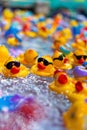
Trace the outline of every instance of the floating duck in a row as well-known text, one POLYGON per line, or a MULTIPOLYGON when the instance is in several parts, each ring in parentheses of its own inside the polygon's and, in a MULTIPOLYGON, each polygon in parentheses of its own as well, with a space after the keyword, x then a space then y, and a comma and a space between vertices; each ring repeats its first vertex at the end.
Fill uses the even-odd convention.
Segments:
POLYGON ((52 57, 53 61, 53 64, 56 69, 60 69, 58 68, 66 70, 68 69, 71 69, 72 67, 71 63, 70 62, 68 57, 63 54, 63 53, 56 50, 53 55, 52 57))
POLYGON ((15 58, 11 57, 9 52, 7 48, 3 45, 1 46, 0 47, 0 73, 4 75, 6 77, 26 77, 30 72, 28 68, 27 68, 23 65, 17 60, 15 58))
POLYGON ((6 59, 6 61, 3 68, 2 69, 2 73, 5 77, 9 78, 8 77, 12 78, 19 77, 24 77, 28 76, 28 75, 30 72, 28 68, 27 68, 18 61, 16 61, 13 57, 9 57, 7 61, 6 59))
POLYGON ((37 63, 36 64, 32 66, 31 71, 33 73, 40 76, 51 77, 53 77, 53 74, 55 70, 54 68, 52 59, 49 55, 45 55, 45 56, 40 57, 37 59, 37 63))
POLYGON ((20 54, 17 58, 21 63, 28 67, 32 67, 36 62, 36 60, 38 56, 38 52, 36 52, 36 51, 32 49, 30 49, 26 50, 23 54, 20 54))

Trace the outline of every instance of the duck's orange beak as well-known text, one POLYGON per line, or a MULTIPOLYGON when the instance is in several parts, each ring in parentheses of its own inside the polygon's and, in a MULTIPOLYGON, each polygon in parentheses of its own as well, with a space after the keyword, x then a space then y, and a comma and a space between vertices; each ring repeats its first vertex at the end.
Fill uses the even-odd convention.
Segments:
POLYGON ((12 74, 16 74, 19 73, 20 69, 19 67, 13 66, 10 71, 12 74))
POLYGON ((66 58, 64 58, 64 63, 67 63, 68 61, 68 59, 66 58))
POLYGON ((67 75, 65 74, 61 74, 60 76, 59 74, 58 81, 60 84, 66 84, 68 81, 67 75))
POLYGON ((79 61, 78 59, 78 63, 80 64, 84 63, 84 59, 82 57, 79 61))
POLYGON ((43 70, 47 67, 41 62, 37 64, 38 68, 42 70, 43 70))

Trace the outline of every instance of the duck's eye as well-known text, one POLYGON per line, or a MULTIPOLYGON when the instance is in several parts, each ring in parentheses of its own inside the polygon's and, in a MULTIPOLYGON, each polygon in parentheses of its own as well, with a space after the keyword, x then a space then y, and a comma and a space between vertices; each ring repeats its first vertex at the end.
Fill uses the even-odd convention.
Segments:
POLYGON ((83 56, 84 60, 86 60, 87 58, 87 56, 83 56))
POLYGON ((9 62, 5 65, 7 69, 11 69, 12 67, 13 66, 20 67, 20 62, 14 61, 10 61, 12 62, 9 62))
POLYGON ((48 64, 52 64, 52 62, 48 62, 45 58, 43 61, 43 62, 45 66, 50 65, 48 64))
POLYGON ((20 67, 20 62, 15 61, 14 64, 16 67, 20 67))
POLYGON ((38 58, 38 62, 42 62, 43 60, 43 58, 38 58))
POLYGON ((48 61, 44 59, 44 64, 45 66, 49 65, 49 62, 48 61))
POLYGON ((78 61, 79 60, 83 57, 81 55, 77 56, 75 53, 74 55, 78 61))
POLYGON ((12 67, 13 65, 14 67, 14 62, 12 61, 10 62, 5 65, 7 69, 11 69, 12 67))

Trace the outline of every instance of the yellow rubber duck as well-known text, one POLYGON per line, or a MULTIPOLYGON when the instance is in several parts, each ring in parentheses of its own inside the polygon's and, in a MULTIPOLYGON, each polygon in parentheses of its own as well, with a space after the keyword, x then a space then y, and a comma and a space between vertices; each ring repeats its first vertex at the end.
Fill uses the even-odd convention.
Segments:
POLYGON ((20 62, 11 57, 9 57, 7 61, 6 61, 2 70, 2 74, 6 77, 8 78, 8 77, 12 78, 19 77, 25 77, 30 73, 29 69, 24 66, 25 65, 20 64, 20 62))
POLYGON ((73 66, 74 64, 74 66, 81 65, 86 61, 87 61, 87 52, 84 48, 84 51, 83 49, 79 49, 75 51, 74 52, 73 56, 74 62, 73 66))
POLYGON ((70 20, 70 26, 78 26, 78 22, 75 20, 70 20))
POLYGON ((3 45, 1 45, 0 48, 0 72, 1 72, 5 62, 8 58, 10 55, 8 49, 3 45))
POLYGON ((67 69, 71 69, 72 67, 72 66, 69 61, 69 60, 63 53, 56 50, 53 55, 52 57, 53 61, 53 64, 56 69, 60 69, 58 68, 66 70, 67 69))
POLYGON ((87 99, 79 101, 78 101, 73 104, 72 105, 69 109, 69 110, 64 113, 63 112, 63 117, 65 124, 65 125, 67 129, 68 130, 87 130, 87 99))
POLYGON ((6 22, 6 24, 3 28, 4 30, 8 30, 11 24, 12 20, 14 16, 14 13, 9 9, 7 8, 3 10, 3 17, 6 22))
POLYGON ((81 39, 79 35, 77 35, 75 39, 75 42, 70 45, 75 49, 87 49, 87 46, 85 42, 81 39))
POLYGON ((52 77, 55 70, 53 66, 53 62, 51 57, 48 55, 44 55, 46 56, 43 56, 39 58, 38 58, 37 62, 33 67, 32 65, 31 72, 37 75, 42 76, 52 77))
POLYGON ((14 13, 9 9, 7 8, 3 10, 3 17, 6 19, 10 19, 10 20, 14 17, 14 13))
MULTIPOLYGON (((86 83, 82 82, 78 80, 79 81, 76 81, 74 85, 75 85, 74 88, 75 86, 75 90, 71 93, 69 94, 69 98, 71 102, 76 102, 77 101, 84 100, 87 96, 87 90, 86 83)), ((73 80, 75 81, 74 78, 73 80)))
POLYGON ((38 31, 38 35, 43 38, 47 38, 48 36, 48 31, 46 27, 44 26, 40 26, 42 27, 39 27, 38 31))
POLYGON ((20 44, 16 38, 14 37, 8 37, 7 42, 8 44, 12 46, 16 46, 20 45, 20 44))
POLYGON ((38 58, 38 54, 35 50, 31 49, 26 50, 23 54, 20 54, 17 58, 21 63, 28 67, 32 67, 36 62, 37 56, 38 58))
POLYGON ((64 37, 65 37, 66 41, 67 41, 71 39, 72 39, 72 33, 70 29, 68 28, 64 28, 61 32, 64 37))
POLYGON ((73 81, 66 73, 67 72, 62 71, 64 70, 59 69, 55 71, 54 74, 54 80, 49 86, 49 88, 53 91, 54 91, 59 94, 64 94, 65 96, 69 96, 71 93, 75 91, 75 89, 73 81))
POLYGON ((28 37, 34 38, 37 37, 37 33, 32 31, 25 31, 24 34, 28 37))
MULTIPOLYGON (((57 50, 59 50, 60 46, 67 44, 65 43, 67 42, 65 37, 61 36, 59 37, 57 36, 57 38, 54 38, 54 43, 53 41, 52 49, 57 50)), ((55 37, 56 37, 56 36, 52 36, 55 37)))

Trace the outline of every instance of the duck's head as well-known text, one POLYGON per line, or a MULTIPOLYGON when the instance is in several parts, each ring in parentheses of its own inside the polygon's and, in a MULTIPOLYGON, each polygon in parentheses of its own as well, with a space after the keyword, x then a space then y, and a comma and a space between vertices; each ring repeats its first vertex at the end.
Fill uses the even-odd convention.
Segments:
POLYGON ((3 16, 7 19, 12 19, 14 15, 12 11, 11 10, 7 8, 8 9, 4 9, 3 14, 3 16))
POLYGON ((11 57, 9 57, 7 61, 6 61, 4 65, 4 71, 5 69, 4 73, 5 72, 9 75, 15 75, 19 73, 20 71, 20 62, 15 60, 11 57))
POLYGON ((53 59, 53 64, 55 68, 61 68, 61 66, 62 66, 68 62, 68 60, 64 54, 63 53, 56 50, 53 55, 52 57, 53 59))
POLYGON ((24 55, 24 59, 28 66, 30 66, 30 67, 36 63, 36 60, 38 56, 38 54, 35 50, 31 49, 29 49, 25 51, 24 55))
POLYGON ((40 57, 39 57, 37 61, 37 66, 38 70, 49 72, 49 69, 50 71, 53 66, 53 63, 52 58, 48 55, 40 57))
POLYGON ((66 126, 67 130, 78 130, 76 129, 82 130, 86 130, 87 128, 87 103, 86 99, 84 100, 78 101, 73 104, 72 105, 69 109, 68 111, 63 114, 65 125, 66 126))
POLYGON ((60 46, 65 44, 66 43, 66 39, 64 37, 60 37, 58 38, 57 38, 54 40, 52 48, 56 50, 60 48, 60 46))
POLYGON ((82 65, 87 59, 87 55, 86 51, 79 49, 75 51, 74 54, 74 60, 77 65, 82 65))
POLYGON ((64 36, 66 40, 68 40, 72 39, 72 33, 70 29, 68 28, 66 28, 62 30, 62 32, 63 38, 64 36))

